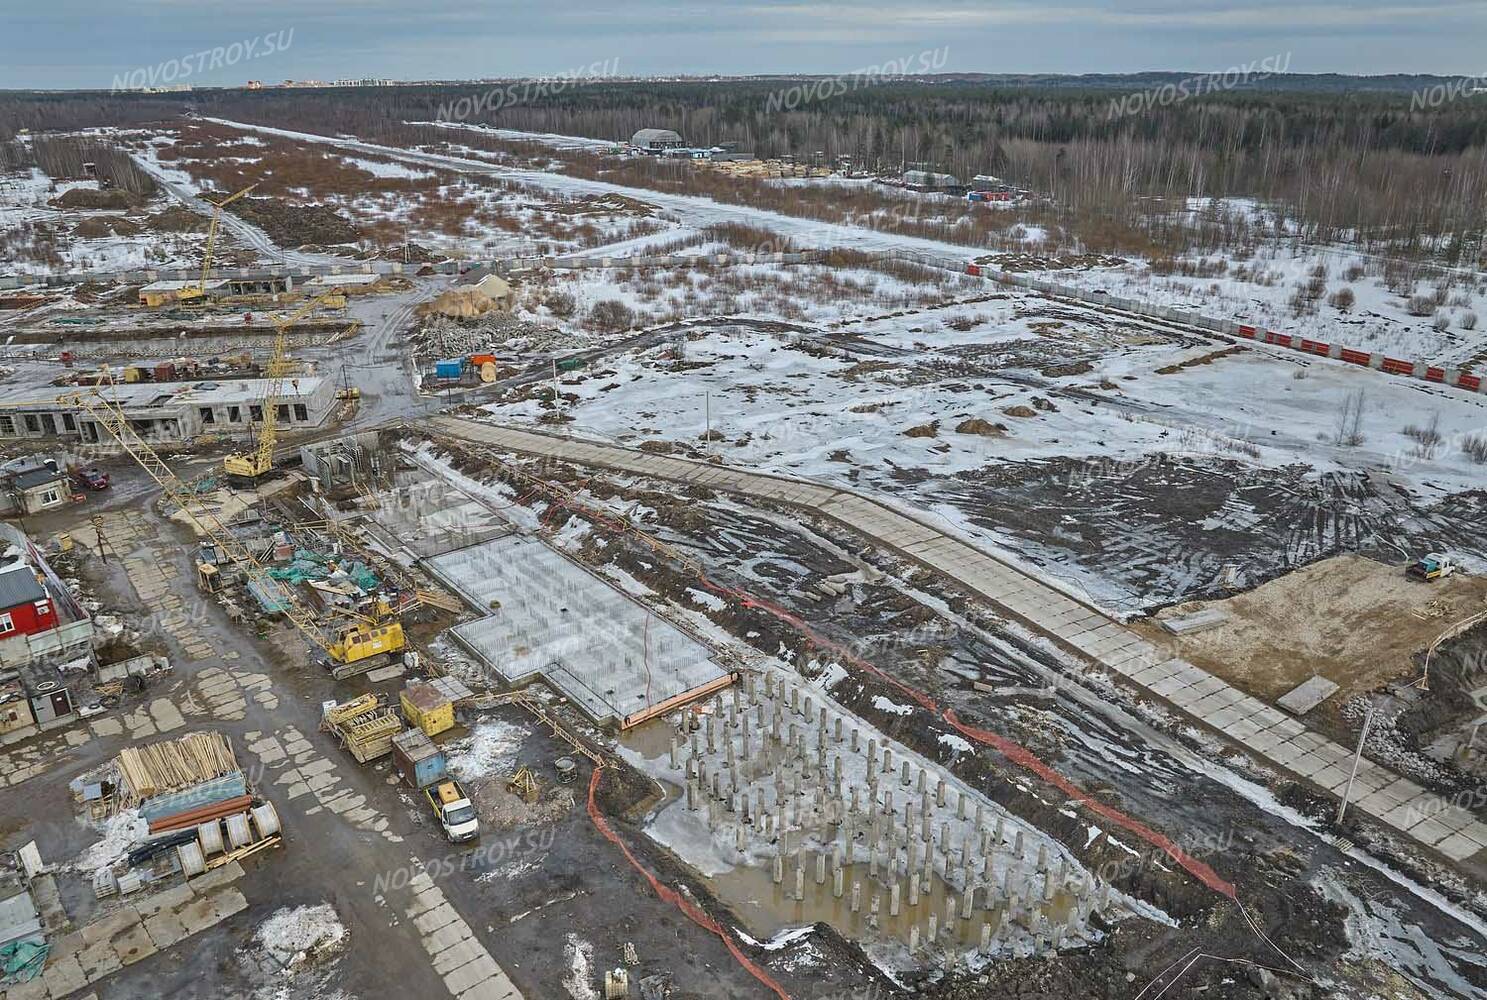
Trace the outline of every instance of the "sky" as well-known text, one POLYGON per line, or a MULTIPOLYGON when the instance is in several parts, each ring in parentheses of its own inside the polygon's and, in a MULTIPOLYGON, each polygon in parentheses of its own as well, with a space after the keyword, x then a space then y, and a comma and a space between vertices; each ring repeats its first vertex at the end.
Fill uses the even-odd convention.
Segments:
POLYGON ((1114 73, 1159 70, 1213 72, 1285 54, 1291 73, 1487 75, 1487 3, 1395 0, 1220 2, 1216 0, 859 0, 849 3, 796 0, 615 0, 520 2, 501 0, 142 0, 0 0, 0 89, 107 89, 131 78, 215 86, 261 81, 377 77, 406 80, 549 76, 601 65, 624 76, 849 72, 904 61, 949 72, 1038 73, 1114 73))

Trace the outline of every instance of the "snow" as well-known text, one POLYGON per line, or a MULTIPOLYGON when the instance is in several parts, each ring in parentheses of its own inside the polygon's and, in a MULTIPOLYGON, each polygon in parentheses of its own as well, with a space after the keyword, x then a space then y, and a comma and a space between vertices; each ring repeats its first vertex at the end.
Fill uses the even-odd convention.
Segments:
POLYGON ((688 597, 692 602, 715 612, 722 611, 726 608, 726 602, 713 594, 693 588, 688 588, 686 592, 688 597))
POLYGON ((760 941, 753 938, 739 928, 734 928, 736 934, 747 944, 765 951, 778 951, 788 947, 795 942, 803 940, 810 936, 815 930, 815 925, 808 925, 803 927, 782 929, 771 938, 766 941, 760 941))
POLYGON ((477 723, 469 737, 456 743, 447 744, 449 772, 461 781, 472 781, 514 769, 516 755, 526 735, 520 727, 499 720, 487 719, 477 723))
POLYGON ((599 994, 595 986, 596 976, 593 966, 593 945, 570 932, 566 937, 564 952, 568 967, 563 979, 563 984, 569 995, 576 1000, 598 1000, 599 994))
POLYGON ((409 124, 483 133, 511 141, 527 141, 560 149, 583 149, 602 152, 619 145, 616 141, 573 136, 550 133, 528 132, 510 129, 494 128, 479 124, 448 121, 429 121, 425 122, 410 122, 409 124))
POLYGON ((874 697, 872 703, 874 708, 884 712, 902 716, 909 716, 913 711, 912 707, 898 704, 883 696, 879 695, 874 697))
POLYGON ((974 749, 971 743, 958 735, 953 733, 944 733, 939 735, 938 742, 948 747, 952 750, 958 753, 969 753, 974 749))
POLYGON ((286 971, 339 949, 347 938, 347 930, 341 923, 334 907, 328 903, 279 909, 259 926, 254 938, 286 971))
POLYGON ((133 846, 147 838, 149 831, 148 821, 141 815, 138 809, 128 809, 120 812, 109 818, 104 827, 102 839, 84 850, 75 864, 76 869, 85 873, 92 873, 111 866, 126 855, 133 846))
POLYGON ((432 172, 423 170, 409 168, 400 164, 386 161, 352 157, 346 157, 345 162, 380 178, 419 179, 435 176, 432 172))

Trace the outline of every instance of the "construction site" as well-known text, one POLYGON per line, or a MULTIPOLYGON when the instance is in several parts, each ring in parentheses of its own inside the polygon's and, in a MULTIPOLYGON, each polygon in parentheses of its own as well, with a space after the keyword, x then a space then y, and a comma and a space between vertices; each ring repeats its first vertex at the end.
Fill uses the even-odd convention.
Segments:
MULTIPOLYGON (((434 123, 403 147, 192 113, 174 119, 59 136, 93 159, 0 171, 0 218, 28 227, 0 295, 0 1000, 229 996, 265 1000, 445 995, 463 1000, 886 996, 1285 1000, 1487 997, 1487 561, 1477 437, 1483 386, 1463 358, 1479 341, 1439 342, 1380 291, 1363 350, 1361 318, 1316 341, 1177 301, 1093 288, 1127 263, 1110 254, 985 253, 878 225, 902 204, 848 171, 709 156, 709 183, 849 187, 873 212, 829 223, 633 180, 689 151, 660 128, 651 153, 576 165, 561 157, 600 140, 509 132, 487 149, 477 129, 434 123), (74 226, 66 253, 45 254, 40 226, 74 226)), ((33 136, 8 156, 46 153, 33 136)))

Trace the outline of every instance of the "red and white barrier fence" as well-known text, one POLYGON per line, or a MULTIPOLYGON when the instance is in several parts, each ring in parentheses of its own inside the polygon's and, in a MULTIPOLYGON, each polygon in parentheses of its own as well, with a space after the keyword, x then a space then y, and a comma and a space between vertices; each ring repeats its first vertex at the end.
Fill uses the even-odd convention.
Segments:
POLYGON ((1412 378, 1473 392, 1487 392, 1487 380, 1477 374, 1415 360, 1392 358, 1376 352, 1369 352, 1224 320, 1219 320, 1175 308, 1157 306, 1017 274, 1002 272, 975 264, 965 264, 963 269, 966 274, 1131 312, 1154 318, 1203 328, 1224 335, 1294 350, 1299 352, 1368 368, 1388 374, 1412 378))

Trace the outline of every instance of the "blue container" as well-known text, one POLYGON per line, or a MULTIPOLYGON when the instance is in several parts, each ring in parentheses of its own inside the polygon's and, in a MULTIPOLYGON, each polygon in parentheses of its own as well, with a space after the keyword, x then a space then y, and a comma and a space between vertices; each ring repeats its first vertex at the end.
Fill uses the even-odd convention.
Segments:
POLYGON ((424 788, 447 777, 447 760, 445 752, 433 744, 420 729, 410 729, 393 738, 393 759, 395 767, 407 782, 414 788, 424 788))
POLYGON ((462 376, 464 364, 463 359, 436 361, 435 373, 437 378, 450 379, 456 379, 462 376))

